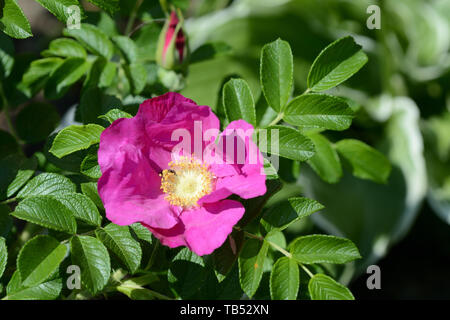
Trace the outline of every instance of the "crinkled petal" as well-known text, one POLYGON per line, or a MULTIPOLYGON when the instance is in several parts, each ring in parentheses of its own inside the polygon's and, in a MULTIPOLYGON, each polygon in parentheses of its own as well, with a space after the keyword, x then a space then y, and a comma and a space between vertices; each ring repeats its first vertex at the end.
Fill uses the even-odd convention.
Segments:
POLYGON ((142 130, 142 122, 135 118, 116 120, 109 128, 105 129, 101 136, 98 157, 102 175, 98 183, 98 190, 106 211, 107 218, 118 225, 127 225, 136 222, 144 222, 155 227, 172 228, 177 222, 177 214, 164 199, 164 195, 160 189, 160 178, 158 174, 152 167, 148 156, 149 148, 142 130))
POLYGON ((209 254, 222 245, 228 236, 232 231, 233 227, 242 217, 245 210, 243 206, 240 202, 232 200, 224 200, 218 202, 207 204, 196 209, 185 211, 179 216, 181 222, 169 230, 156 229, 149 227, 150 231, 165 245, 171 247, 186 246, 195 253, 200 256, 209 254))
POLYGON ((223 150, 223 159, 222 163, 211 163, 210 167, 212 171, 217 178, 214 191, 200 199, 199 203, 208 203, 220 200, 225 198, 232 194, 237 194, 242 198, 247 199, 260 196, 266 193, 266 177, 264 171, 263 158, 261 153, 252 139, 253 130, 253 126, 242 120, 238 120, 230 123, 221 135, 218 149, 223 150), (232 144, 233 150, 227 149, 227 138, 233 137, 232 144))

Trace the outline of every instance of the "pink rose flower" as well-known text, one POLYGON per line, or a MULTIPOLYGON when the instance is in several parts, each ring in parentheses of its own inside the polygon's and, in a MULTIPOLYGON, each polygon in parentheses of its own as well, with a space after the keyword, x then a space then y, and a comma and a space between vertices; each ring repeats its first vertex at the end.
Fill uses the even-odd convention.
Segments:
POLYGON ((98 157, 102 175, 98 182, 98 190, 106 211, 107 218, 117 225, 128 225, 138 222, 145 226, 165 245, 171 247, 186 246, 198 255, 209 254, 222 245, 232 231, 233 227, 243 216, 245 209, 239 201, 227 199, 232 193, 244 199, 260 196, 266 193, 265 178, 261 153, 251 138, 253 127, 243 120, 234 121, 220 134, 218 119, 208 106, 201 106, 177 93, 170 93, 144 101, 135 117, 115 120, 101 135, 98 157))

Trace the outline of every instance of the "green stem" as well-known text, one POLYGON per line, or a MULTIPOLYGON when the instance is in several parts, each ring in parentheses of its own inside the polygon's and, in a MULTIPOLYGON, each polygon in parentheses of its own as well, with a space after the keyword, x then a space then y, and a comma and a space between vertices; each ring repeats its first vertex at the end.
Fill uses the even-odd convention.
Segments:
MULTIPOLYGON (((245 236, 262 241, 266 241, 266 242, 285 256, 290 259, 293 259, 292 254, 287 251, 276 244, 263 238, 263 237, 249 233, 250 232, 243 231, 245 236)), ((306 266, 295 259, 294 259, 301 268, 312 278, 314 275, 306 266)), ((241 229, 237 227, 238 230, 242 230, 241 229)))
POLYGON ((164 22, 168 19, 162 18, 158 18, 160 19, 153 19, 149 21, 145 22, 144 22, 140 24, 131 31, 128 35, 129 37, 131 36, 140 29, 145 26, 156 22, 164 22))
POLYGON ((156 256, 156 253, 159 247, 159 243, 160 244, 158 240, 157 239, 155 245, 148 262, 147 265, 144 270, 149 270, 153 264, 156 256))
POLYGON ((141 5, 143 1, 144 0, 137 0, 136 3, 136 4, 131 13, 128 21, 126 27, 124 34, 130 36, 132 28, 135 22, 138 10, 141 5))
POLYGON ((13 198, 12 198, 5 200, 1 202, 0 203, 1 204, 7 204, 12 203, 17 201, 17 198, 15 197, 13 198))
POLYGON ((269 127, 275 125, 283 118, 284 114, 283 112, 280 112, 277 116, 268 126, 269 127))

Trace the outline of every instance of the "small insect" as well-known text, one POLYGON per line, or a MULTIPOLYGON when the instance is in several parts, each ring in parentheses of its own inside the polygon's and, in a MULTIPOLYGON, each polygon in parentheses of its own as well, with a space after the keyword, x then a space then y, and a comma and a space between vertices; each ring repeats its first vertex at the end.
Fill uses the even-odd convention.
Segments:
POLYGON ((164 171, 172 173, 173 175, 177 175, 175 170, 171 169, 169 169, 161 171, 158 175, 161 176, 163 176, 163 173, 164 171))
POLYGON ((177 175, 175 170, 169 169, 168 170, 169 172, 175 175, 177 175))

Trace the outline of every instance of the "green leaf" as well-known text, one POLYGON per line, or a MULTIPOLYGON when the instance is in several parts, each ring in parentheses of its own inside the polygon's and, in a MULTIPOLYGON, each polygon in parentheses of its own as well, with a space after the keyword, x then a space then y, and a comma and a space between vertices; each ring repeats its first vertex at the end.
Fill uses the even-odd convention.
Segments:
POLYGON ((255 105, 253 97, 249 87, 246 81, 241 79, 231 79, 223 86, 223 104, 227 117, 230 122, 236 120, 242 119, 246 121, 256 127, 256 120, 255 105))
POLYGON ((110 277, 111 268, 109 255, 107 250, 99 240, 93 237, 87 236, 76 236, 71 239, 72 257, 72 262, 80 267, 81 271, 81 280, 82 282, 92 294, 95 294, 104 288, 110 277))
POLYGON ((198 291, 205 281, 207 276, 205 265, 201 257, 198 256, 187 248, 183 248, 173 259, 168 274, 168 280, 174 287, 179 295, 183 298, 189 298, 198 291))
POLYGON ((125 68, 126 74, 129 80, 132 87, 132 90, 135 95, 137 95, 142 92, 142 91, 145 87, 147 80, 147 71, 144 65, 138 63, 135 63, 131 64, 125 68))
POLYGON ((294 160, 304 161, 312 157, 315 151, 314 146, 311 140, 303 135, 296 129, 284 126, 275 126, 266 127, 265 132, 259 131, 259 147, 262 152, 269 153, 294 160))
POLYGON ((71 194, 57 195, 53 195, 52 197, 57 200, 67 208, 72 214, 75 218, 83 221, 91 225, 96 226, 100 226, 101 224, 102 218, 95 204, 90 198, 85 195, 77 193, 69 193, 71 194))
POLYGON ((33 157, 29 159, 23 158, 21 159, 23 160, 18 162, 18 170, 16 175, 13 181, 9 185, 7 189, 7 197, 11 197, 32 177, 36 169, 37 165, 37 158, 33 157))
POLYGON ((22 190, 18 193, 17 197, 22 198, 43 195, 51 195, 72 193, 76 192, 76 186, 71 180, 64 176, 54 173, 43 173, 38 175, 29 181, 22 190))
POLYGON ((64 29, 63 34, 67 36, 75 38, 91 52, 97 55, 104 56, 108 61, 113 55, 114 51, 114 47, 112 43, 106 34, 94 25, 82 23, 80 29, 64 29))
POLYGON ((91 178, 95 179, 99 179, 100 178, 102 174, 98 162, 98 158, 97 154, 98 148, 93 148, 93 150, 89 149, 88 153, 81 164, 80 168, 80 172, 91 178))
POLYGON ((189 62, 192 64, 195 63, 211 59, 224 56, 230 53, 232 49, 229 45, 224 42, 214 42, 212 43, 206 43, 202 45, 192 52, 189 62))
POLYGON ((49 278, 52 273, 56 270, 65 257, 67 250, 66 246, 50 236, 40 235, 30 240, 24 245, 19 253, 17 261, 17 268, 20 274, 21 283, 23 286, 30 287, 38 285, 49 278))
POLYGON ((4 238, 2 237, 0 237, 0 279, 6 267, 8 255, 7 247, 6 246, 6 242, 4 238))
POLYGON ((21 8, 17 4, 16 0, 2 0, 2 6, 0 6, 0 10, 3 10, 0 15, 0 29, 5 33, 11 37, 18 39, 22 39, 27 38, 32 36, 30 25, 21 8))
POLYGON ((47 81, 45 88, 45 96, 50 99, 55 99, 59 98, 65 94, 71 85, 78 81, 82 77, 83 77, 90 67, 90 63, 83 58, 72 57, 66 59, 63 63, 54 70, 47 81))
POLYGON ((123 118, 132 118, 132 115, 124 111, 117 109, 113 109, 109 111, 104 115, 98 117, 106 120, 110 123, 112 124, 114 121, 123 118))
POLYGON ((58 133, 53 142, 50 152, 59 158, 80 150, 87 149, 92 145, 99 142, 100 138, 100 135, 104 129, 103 127, 95 124, 90 124, 86 125, 73 125, 65 128, 58 133))
POLYGON ((44 103, 36 102, 28 105, 20 111, 16 119, 17 132, 20 138, 29 143, 39 142, 45 140, 50 133, 54 131, 60 120, 59 115, 55 107, 50 104, 44 103))
POLYGON ((381 153, 377 150, 358 140, 352 139, 344 139, 335 144, 338 151, 343 157, 349 161, 353 168, 353 174, 359 178, 372 180, 379 183, 387 183, 391 170, 391 165, 388 159, 381 153))
POLYGON ((111 251, 121 260, 132 274, 135 273, 141 262, 142 256, 142 250, 138 242, 133 238, 128 226, 119 226, 112 223, 101 229, 96 230, 96 235, 110 251, 111 251))
POLYGON ((66 38, 59 38, 50 42, 48 49, 41 52, 41 55, 45 57, 54 56, 62 57, 66 58, 69 57, 73 57, 86 58, 87 54, 85 49, 76 41, 72 39, 66 38))
POLYGON ((252 297, 256 292, 258 288, 262 278, 263 270, 264 263, 266 258, 269 246, 269 243, 264 241, 264 242, 254 239, 249 239, 245 243, 238 260, 239 264, 239 278, 241 287, 248 297, 252 297))
POLYGON ((136 238, 147 242, 150 244, 154 243, 153 242, 152 235, 150 231, 140 223, 135 223, 129 226, 131 227, 132 232, 136 237, 136 238))
POLYGON ((307 83, 310 90, 318 92, 330 89, 340 84, 349 78, 365 65, 368 60, 360 45, 356 44, 352 37, 348 36, 335 41, 324 49, 315 60, 308 75, 307 83))
POLYGON ((260 80, 263 93, 270 107, 279 112, 282 112, 289 98, 292 89, 293 77, 293 57, 289 43, 278 38, 277 40, 266 45, 262 48, 260 67, 260 80))
POLYGON ((100 8, 106 11, 111 14, 112 14, 119 10, 120 9, 119 4, 119 0, 87 0, 90 2, 100 8))
POLYGON ((312 199, 305 198, 301 197, 296 197, 294 198, 290 198, 289 202, 285 201, 277 203, 268 209, 264 214, 262 220, 265 223, 269 224, 272 228, 276 228, 282 230, 288 227, 292 223, 310 215, 324 208, 324 206, 312 199))
POLYGON ((15 209, 15 211, 11 213, 12 216, 47 228, 72 234, 76 234, 77 227, 75 219, 70 210, 66 208, 63 204, 50 196, 33 196, 25 199, 20 202, 15 209))
POLYGON ((307 236, 297 237, 290 245, 290 251, 292 254, 293 258, 300 262, 305 264, 324 263, 342 264, 361 258, 357 248, 350 240, 333 236, 325 235, 309 235, 307 236))
POLYGON ((81 186, 82 193, 89 197, 96 205, 97 207, 103 209, 104 211, 103 205, 98 193, 97 188, 97 183, 95 182, 89 182, 85 183, 82 183, 81 186))
POLYGON ((307 134, 308 136, 313 142, 315 146, 316 152, 314 156, 308 160, 308 163, 319 176, 325 181, 329 183, 335 183, 339 181, 343 174, 340 160, 338 155, 336 151, 330 141, 322 135, 318 133, 307 134))
POLYGON ((10 74, 12 70, 14 63, 14 56, 15 50, 13 41, 9 37, 2 33, 0 33, 0 80, 6 79, 10 74))
POLYGON ((327 129, 332 130, 346 130, 351 124, 354 113, 348 106, 344 99, 324 94, 306 94, 295 98, 287 105, 283 119, 287 122, 294 125, 327 129))
POLYGON ((292 259, 287 258, 289 257, 282 257, 276 261, 271 272, 270 279, 270 292, 272 300, 296 300, 299 288, 300 275, 297 263, 292 259))
POLYGON ((137 48, 135 43, 133 40, 126 36, 114 36, 112 39, 113 41, 119 49, 124 57, 127 63, 130 64, 137 62, 137 48))
POLYGON ((37 166, 37 161, 35 157, 28 159, 22 156, 15 154, 6 157, 0 160, 0 198, 8 198, 12 196, 30 179, 34 172, 37 166))
POLYGON ((76 6, 80 9, 80 13, 82 9, 80 6, 79 2, 76 0, 35 0, 39 3, 50 12, 58 18, 58 20, 62 21, 63 22, 67 22, 67 19, 71 17, 71 11, 69 8, 72 6, 76 6))
POLYGON ((330 277, 326 275, 322 274, 315 274, 310 280, 308 285, 308 289, 312 300, 355 300, 350 290, 330 277))
POLYGON ((56 279, 42 283, 36 286, 32 287, 24 287, 20 285, 20 276, 17 270, 8 284, 8 288, 14 288, 14 290, 9 290, 7 296, 3 299, 8 300, 51 300, 55 299, 59 296, 63 286, 62 279, 56 279))
POLYGON ((44 88, 48 80, 48 78, 52 72, 58 68, 63 62, 61 58, 52 57, 32 61, 28 69, 24 74, 20 85, 24 87, 24 90, 30 97, 35 95, 39 91, 44 88))

